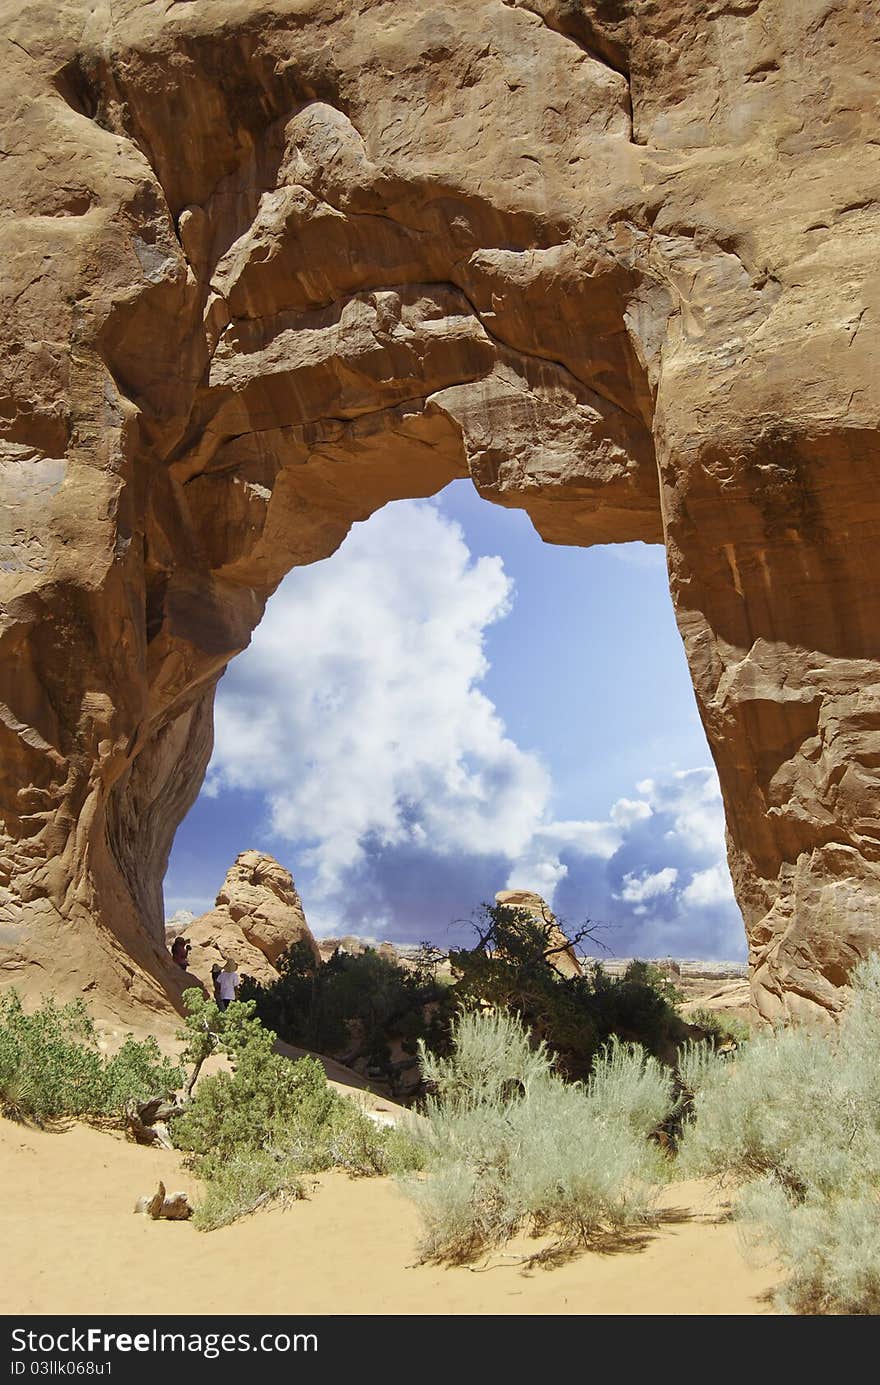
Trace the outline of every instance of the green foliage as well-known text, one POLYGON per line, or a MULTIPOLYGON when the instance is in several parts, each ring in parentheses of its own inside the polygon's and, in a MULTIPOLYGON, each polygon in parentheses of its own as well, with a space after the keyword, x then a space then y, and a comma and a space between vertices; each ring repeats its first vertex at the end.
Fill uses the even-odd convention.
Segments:
MULTIPOLYGON (((539 920, 529 911, 498 904, 481 906, 477 947, 455 951, 449 955, 457 977, 456 994, 464 1005, 482 1004, 512 1011, 535 1036, 545 1042, 554 1055, 559 1073, 573 1079, 587 1078, 597 1053, 614 1037, 638 1043, 656 1055, 666 1055, 687 1033, 660 984, 647 963, 633 963, 621 978, 610 978, 598 963, 590 967, 583 976, 562 976, 555 962, 559 956, 559 937, 552 918, 539 920)), ((590 932, 589 926, 576 933, 576 941, 590 932)))
POLYGON ((669 975, 654 963, 636 959, 629 964, 624 974, 624 981, 639 982, 650 987, 667 1003, 673 1007, 685 1001, 685 994, 675 984, 669 975))
MULTIPOLYGON (((565 944, 551 916, 541 920, 529 911, 496 904, 483 906, 478 916, 478 944, 450 953, 455 984, 436 978, 436 955, 426 948, 423 965, 412 970, 369 950, 357 957, 337 952, 325 965, 317 964, 308 945, 301 941, 279 960, 280 980, 266 987, 245 979, 239 996, 256 1002, 258 1017, 288 1042, 335 1056, 348 1063, 365 1062, 369 1072, 384 1076, 394 1090, 398 1075, 390 1047, 396 1040, 405 1055, 416 1055, 418 1043, 442 1053, 448 1049, 451 1022, 457 1005, 480 1005, 512 1010, 536 1037, 548 1043, 563 1077, 585 1079, 599 1050, 613 1037, 639 1042, 656 1055, 668 1057, 687 1032, 672 1006, 678 995, 659 968, 634 961, 621 978, 611 978, 596 964, 583 976, 567 977, 560 963, 565 944)), ((576 934, 575 943, 591 933, 589 925, 576 934)))
POLYGON ((209 1231, 229 1224, 271 1202, 283 1205, 305 1196, 305 1185, 296 1162, 284 1158, 282 1153, 271 1148, 261 1149, 246 1148, 234 1152, 223 1165, 211 1166, 195 1159, 190 1161, 206 1182, 205 1191, 193 1214, 193 1224, 198 1230, 209 1231))
POLYGON ((213 1054, 219 1052, 237 1053, 247 1048, 271 1056, 275 1035, 265 1030, 259 1020, 254 1017, 254 1006, 233 1002, 224 1011, 200 989, 193 988, 182 993, 186 1012, 184 1028, 178 1032, 178 1038, 183 1040, 182 1061, 194 1065, 188 1089, 193 1089, 203 1063, 213 1054))
POLYGON ((747 1022, 739 1016, 729 1012, 699 1008, 689 1013, 689 1022, 705 1031, 709 1042, 715 1046, 732 1044, 739 1047, 748 1042, 752 1032, 747 1022))
POLYGON ((190 1153, 190 1164, 207 1184, 206 1196, 195 1212, 194 1225, 205 1230, 225 1224, 271 1200, 302 1195, 302 1175, 340 1166, 353 1174, 370 1175, 413 1166, 414 1155, 403 1134, 378 1128, 353 1102, 339 1095, 328 1083, 321 1063, 308 1056, 294 1063, 273 1051, 276 1035, 254 1018, 255 1002, 232 1002, 224 1012, 197 992, 186 993, 188 1057, 197 1063, 206 1052, 225 1051, 232 1058, 232 1070, 202 1077, 186 1110, 172 1122, 172 1137, 176 1146, 190 1153))
POLYGON ((317 964, 307 943, 297 943, 278 961, 279 980, 266 987, 247 979, 242 983, 241 999, 254 1001, 258 1018, 286 1041, 313 1050, 334 1055, 350 1063, 363 1059, 394 1085, 395 1074, 390 1043, 399 1039, 403 1052, 415 1056, 418 1039, 425 1039, 433 1048, 445 1045, 452 1008, 448 987, 435 981, 430 965, 410 969, 369 949, 357 957, 337 952, 325 964, 317 964))
POLYGON ((129 1036, 119 1051, 109 1059, 100 1053, 93 1023, 81 999, 60 1007, 51 998, 27 1015, 15 989, 0 995, 0 1107, 4 1115, 43 1126, 72 1117, 121 1121, 127 1101, 169 1094, 179 1086, 184 1075, 178 1066, 163 1058, 153 1038, 140 1042, 129 1036))
POLYGON ((404 1184, 420 1208, 424 1226, 422 1258, 466 1261, 524 1228, 555 1235, 557 1247, 598 1239, 644 1220, 649 1215, 651 1181, 659 1155, 647 1137, 672 1105, 672 1077, 643 1051, 616 1044, 599 1062, 588 1085, 566 1082, 557 1075, 547 1045, 534 1042, 516 1017, 503 1011, 487 1014, 463 1013, 453 1024, 451 1055, 440 1058, 421 1049, 424 1076, 437 1093, 427 1103, 423 1125, 416 1134, 425 1151, 427 1178, 404 1184))
POLYGON ((773 1179, 762 1179, 743 1190, 738 1210, 758 1238, 771 1242, 775 1255, 787 1274, 776 1296, 777 1305, 785 1311, 799 1314, 880 1315, 880 1205, 875 1187, 856 1194, 833 1197, 810 1191, 797 1203, 773 1179))
POLYGON ((640 1141, 653 1132, 670 1115, 675 1099, 674 1077, 670 1070, 644 1051, 640 1046, 621 1042, 613 1037, 596 1061, 587 1085, 587 1094, 591 1112, 596 1120, 608 1126, 623 1121, 640 1141))
POLYGON ((781 1305, 798 1312, 875 1313, 880 1299, 880 1093, 877 1053, 880 1045, 880 960, 875 956, 859 966, 851 977, 853 993, 836 1034, 824 1035, 799 1029, 755 1035, 733 1061, 690 1054, 684 1060, 685 1079, 694 1091, 693 1119, 686 1130, 681 1153, 682 1171, 724 1175, 749 1186, 739 1202, 741 1216, 756 1226, 755 1234, 769 1241, 789 1273, 779 1299, 781 1305))
POLYGON ((693 1107, 693 1098, 722 1077, 726 1065, 725 1061, 712 1044, 705 1041, 688 1040, 678 1051, 677 1070, 680 1082, 691 1098, 691 1111, 693 1107))
MULTIPOLYGON (((797 1197, 817 1182, 831 1190, 851 1170, 852 1160, 827 1126, 839 1127, 843 1114, 839 1101, 849 1104, 839 1085, 835 1046, 819 1035, 797 1029, 756 1036, 734 1063, 721 1060, 706 1063, 694 1095, 694 1120, 685 1130, 680 1157, 684 1172, 730 1175, 740 1182, 769 1173, 797 1197)), ((847 1136, 857 1137, 858 1131, 848 1129, 847 1136)))

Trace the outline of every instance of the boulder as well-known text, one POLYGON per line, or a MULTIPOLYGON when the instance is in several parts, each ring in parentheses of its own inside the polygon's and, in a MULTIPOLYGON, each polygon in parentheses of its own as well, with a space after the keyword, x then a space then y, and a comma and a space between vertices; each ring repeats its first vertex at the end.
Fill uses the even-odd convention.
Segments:
POLYGON ((305 942, 316 962, 320 963, 321 955, 307 923, 299 896, 290 873, 272 856, 253 850, 240 853, 228 871, 217 897, 214 909, 192 921, 184 932, 191 945, 188 970, 212 993, 211 965, 222 965, 230 958, 236 962, 239 975, 247 975, 262 984, 269 984, 279 976, 275 964, 283 952, 297 942, 305 942))

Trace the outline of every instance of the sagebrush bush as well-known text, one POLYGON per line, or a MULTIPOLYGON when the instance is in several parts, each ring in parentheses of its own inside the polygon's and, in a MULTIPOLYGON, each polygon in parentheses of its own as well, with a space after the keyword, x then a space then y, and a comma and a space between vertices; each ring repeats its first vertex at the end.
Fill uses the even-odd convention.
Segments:
POLYGON ((82 1000, 59 1006, 50 997, 31 1013, 26 1013, 15 989, 0 995, 0 1108, 6 1116, 43 1126, 72 1117, 121 1121, 127 1102, 173 1093, 184 1078, 179 1066, 162 1056, 154 1039, 139 1041, 129 1036, 116 1054, 108 1058, 100 1052, 94 1025, 82 1000))
POLYGON ((876 1056, 880 1047, 880 960, 875 955, 852 972, 852 997, 836 1033, 828 1035, 798 1029, 755 1035, 732 1063, 689 1050, 679 1067, 693 1094, 692 1119, 685 1130, 680 1157, 683 1172, 726 1175, 739 1184, 751 1184, 739 1201, 740 1214, 772 1245, 789 1274, 779 1296, 780 1305, 799 1312, 875 1313, 880 1271, 876 1229, 880 1220, 880 1075, 876 1056))
POLYGON ((639 1138, 652 1131, 669 1115, 673 1105, 673 1077, 671 1072, 638 1046, 612 1039, 597 1059, 586 1085, 587 1099, 594 1116, 608 1125, 623 1120, 639 1138))
POLYGON ((685 1128, 679 1157, 683 1173, 728 1175, 740 1182, 769 1174, 798 1198, 810 1188, 835 1191, 860 1180, 860 1164, 877 1162, 871 1149, 878 1137, 872 1121, 859 1115, 858 1075, 843 1061, 838 1042, 800 1028, 756 1036, 736 1061, 707 1063, 699 1081, 691 1074, 694 1092, 694 1120, 685 1128))
POLYGON ((564 1082, 555 1072, 552 1058, 543 1042, 533 1047, 518 1018, 502 1011, 492 1014, 464 1013, 453 1023, 451 1056, 438 1058, 422 1050, 423 1073, 436 1094, 427 1101, 424 1124, 417 1136, 425 1151, 427 1178, 404 1185, 419 1206, 424 1225, 422 1258, 466 1261, 523 1228, 554 1235, 558 1246, 590 1239, 646 1219, 651 1201, 650 1185, 659 1155, 647 1137, 672 1106, 672 1077, 639 1050, 617 1045, 598 1064, 588 1085, 564 1082))
POLYGON ((776 1295, 777 1306, 786 1311, 799 1314, 874 1315, 880 1314, 880 1203, 876 1187, 854 1195, 831 1196, 809 1190, 801 1201, 793 1199, 773 1178, 759 1180, 742 1191, 738 1211, 756 1238, 769 1242, 787 1275, 776 1295))
POLYGON ((417 1160, 404 1133, 381 1129, 352 1102, 332 1089, 318 1060, 306 1057, 294 1062, 272 1051, 276 1036, 253 1017, 254 1002, 233 1002, 224 1013, 201 995, 188 992, 185 997, 190 1011, 187 1030, 189 1059, 197 1061, 207 1052, 223 1049, 232 1058, 232 1071, 201 1077, 186 1110, 172 1121, 172 1139, 177 1147, 189 1153, 191 1166, 207 1184, 206 1194, 196 1211, 194 1225, 205 1230, 230 1222, 272 1199, 301 1196, 303 1175, 338 1166, 353 1174, 370 1175, 411 1168, 417 1160))

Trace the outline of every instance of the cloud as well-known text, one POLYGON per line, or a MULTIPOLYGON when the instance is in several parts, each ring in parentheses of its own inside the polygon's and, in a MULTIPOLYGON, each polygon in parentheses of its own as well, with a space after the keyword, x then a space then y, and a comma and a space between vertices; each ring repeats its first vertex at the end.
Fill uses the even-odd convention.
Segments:
POLYGON ((557 888, 555 906, 559 914, 574 923, 582 921, 585 902, 591 918, 607 927, 603 939, 619 955, 703 957, 733 959, 745 956, 743 921, 733 895, 725 854, 724 818, 717 776, 712 768, 702 767, 687 771, 657 772, 639 782, 635 788, 652 812, 627 821, 618 850, 602 863, 562 851, 562 862, 568 867, 557 888))
MULTIPOLYGON (((643 800, 633 800, 623 797, 615 802, 611 810, 612 821, 619 827, 624 829, 632 826, 635 822, 642 821, 652 816, 653 811, 649 803, 643 800)), ((652 787, 652 781, 646 781, 652 787)))
POLYGON ((207 789, 257 788, 266 796, 273 835, 308 845, 305 860, 323 893, 332 893, 364 858, 368 839, 382 847, 427 846, 437 855, 475 853, 515 858, 528 849, 551 796, 551 777, 537 756, 523 751, 508 737, 495 706, 478 687, 488 668, 484 648, 485 630, 509 611, 512 587, 499 557, 472 559, 459 526, 424 502, 405 502, 356 527, 334 559, 292 573, 272 600, 248 655, 230 668, 218 695, 215 748, 207 789))
POLYGON ((662 772, 649 764, 632 797, 618 797, 602 819, 558 820, 553 813, 553 778, 538 754, 518 747, 485 690, 487 632, 510 613, 514 588, 499 557, 472 557, 460 527, 427 502, 411 501, 387 508, 353 530, 334 558, 291 573, 273 597, 248 653, 233 663, 219 687, 214 754, 205 792, 217 796, 248 789, 265 806, 260 841, 293 869, 315 933, 355 932, 404 940, 447 939, 448 925, 503 886, 535 889, 576 926, 586 914, 611 926, 610 942, 621 955, 741 956, 743 923, 732 897, 724 854, 724 822, 716 776, 710 768, 662 772))
POLYGON ((726 904, 732 902, 734 898, 732 883, 728 871, 719 863, 693 875, 690 884, 682 891, 682 900, 689 907, 700 907, 726 904))
POLYGON ((644 873, 639 877, 632 873, 625 874, 623 881, 623 888, 617 897, 629 902, 639 904, 670 892, 678 878, 678 869, 673 867, 667 867, 655 873, 644 873))

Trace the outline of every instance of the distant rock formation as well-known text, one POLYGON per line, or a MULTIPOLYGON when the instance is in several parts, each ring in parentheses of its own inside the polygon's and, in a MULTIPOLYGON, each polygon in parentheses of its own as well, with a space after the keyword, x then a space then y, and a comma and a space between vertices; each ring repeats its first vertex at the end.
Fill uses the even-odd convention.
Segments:
POLYGON ((178 936, 186 933, 196 917, 192 911, 187 909, 179 909, 171 916, 165 920, 165 932, 166 942, 170 943, 178 936))
POLYGON ((582 974, 582 966, 566 936, 558 924, 554 915, 542 897, 536 893, 524 890, 504 890, 496 893, 495 898, 497 904, 528 912, 540 923, 549 925, 548 946, 553 950, 547 959, 563 977, 578 976, 582 974))
MULTIPOLYGON (((299 940, 307 943, 316 961, 320 961, 320 953, 305 917, 301 901, 290 873, 270 855, 253 850, 240 853, 228 872, 217 896, 214 909, 194 920, 185 928, 185 935, 192 946, 188 969, 211 991, 211 965, 233 959, 240 975, 246 974, 262 984, 270 983, 279 976, 275 964, 284 951, 299 940)), ((181 931, 168 927, 169 941, 181 931)))

